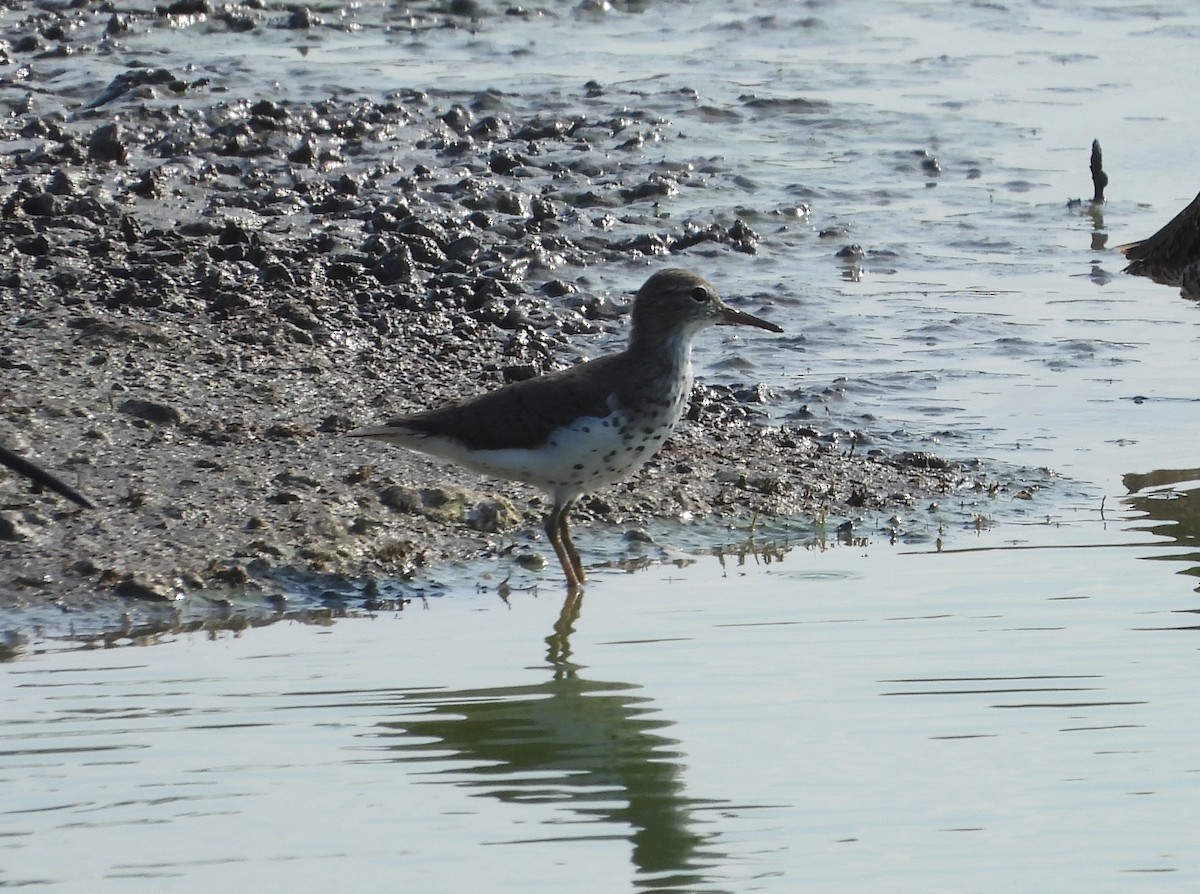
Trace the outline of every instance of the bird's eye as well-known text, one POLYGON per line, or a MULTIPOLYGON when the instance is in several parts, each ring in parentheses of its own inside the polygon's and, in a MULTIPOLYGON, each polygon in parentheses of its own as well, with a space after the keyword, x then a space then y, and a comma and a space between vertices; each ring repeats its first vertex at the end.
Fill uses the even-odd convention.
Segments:
POLYGON ((690 295, 691 298, 698 303, 706 302, 709 298, 708 290, 702 286, 697 286, 691 290, 690 295))

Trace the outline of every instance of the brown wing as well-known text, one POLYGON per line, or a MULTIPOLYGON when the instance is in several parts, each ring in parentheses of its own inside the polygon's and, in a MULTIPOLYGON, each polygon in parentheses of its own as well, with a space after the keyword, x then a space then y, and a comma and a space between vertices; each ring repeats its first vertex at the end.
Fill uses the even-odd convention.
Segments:
POLYGON ((601 359, 535 378, 514 383, 457 404, 389 420, 386 426, 429 435, 451 438, 472 449, 536 448, 555 430, 579 417, 591 416, 602 418, 611 413, 609 398, 618 384, 621 368, 620 355, 609 355, 601 359))
POLYGON ((1182 269, 1200 260, 1200 193, 1188 206, 1152 236, 1143 240, 1116 247, 1131 262, 1124 272, 1164 281, 1177 280, 1182 269))

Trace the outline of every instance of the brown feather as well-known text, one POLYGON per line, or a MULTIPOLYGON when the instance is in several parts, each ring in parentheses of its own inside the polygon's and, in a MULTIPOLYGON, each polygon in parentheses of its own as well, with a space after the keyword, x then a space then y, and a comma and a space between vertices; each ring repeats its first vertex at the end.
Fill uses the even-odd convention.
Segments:
POLYGON ((607 402, 615 381, 600 373, 602 368, 611 367, 613 371, 622 371, 621 355, 617 354, 509 385, 455 404, 392 419, 383 426, 421 434, 450 438, 473 450, 487 450, 513 448, 535 449, 568 420, 586 416, 605 417, 612 411, 607 402))

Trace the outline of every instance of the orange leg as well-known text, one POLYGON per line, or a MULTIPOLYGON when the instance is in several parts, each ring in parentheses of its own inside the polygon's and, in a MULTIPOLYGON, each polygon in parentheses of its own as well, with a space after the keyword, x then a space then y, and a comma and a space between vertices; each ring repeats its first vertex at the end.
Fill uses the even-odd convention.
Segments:
POLYGON ((566 576, 568 589, 579 589, 585 578, 581 561, 570 537, 566 518, 569 505, 555 505, 545 519, 544 528, 548 538, 555 551, 566 576))
POLYGON ((578 582, 582 584, 586 579, 582 561, 574 545, 570 535, 568 524, 568 514, 566 508, 560 515, 560 537, 572 564, 578 582))

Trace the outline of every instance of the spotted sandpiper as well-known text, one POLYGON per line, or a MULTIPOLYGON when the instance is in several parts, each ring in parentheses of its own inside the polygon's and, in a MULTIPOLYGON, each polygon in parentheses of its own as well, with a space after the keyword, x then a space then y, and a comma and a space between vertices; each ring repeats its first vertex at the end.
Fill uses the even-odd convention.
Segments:
POLYGON ((686 412, 692 385, 691 340, 701 329, 720 324, 747 325, 782 333, 776 324, 726 306, 710 283, 692 272, 669 268, 653 274, 636 294, 632 308, 632 331, 626 350, 535 378, 516 382, 460 403, 393 419, 381 426, 353 430, 351 436, 375 438, 452 461, 491 476, 524 482, 545 490, 554 500, 543 526, 565 573, 569 589, 578 590, 585 578, 584 567, 569 534, 568 511, 582 495, 620 480, 642 466, 661 446, 686 412))

